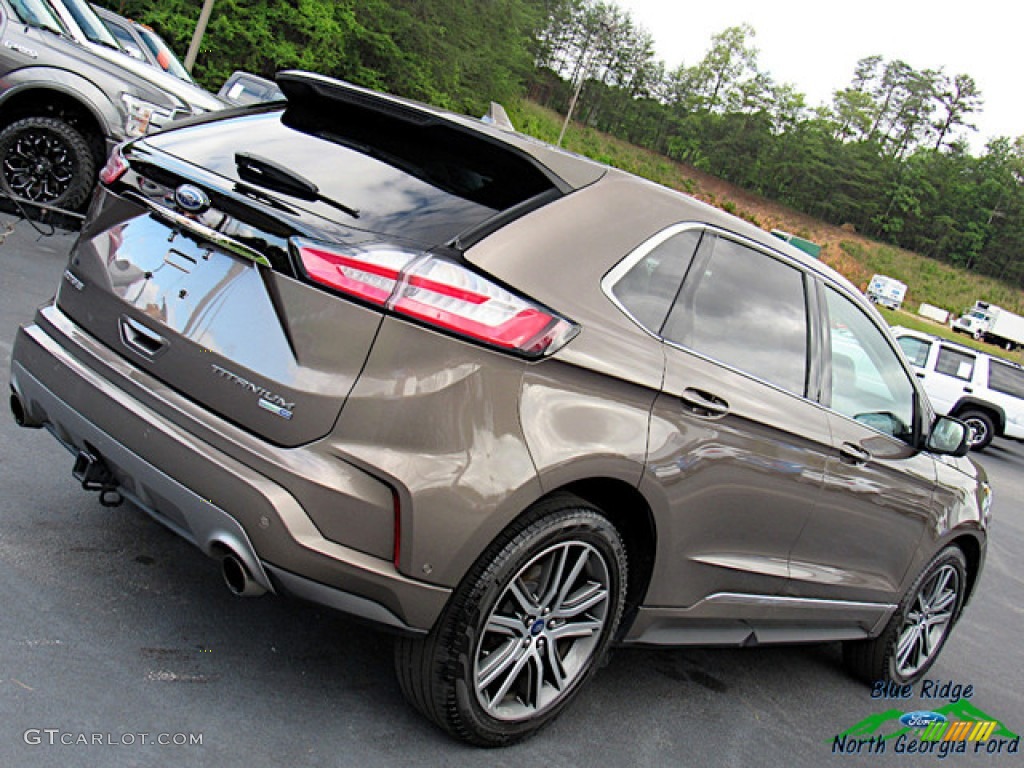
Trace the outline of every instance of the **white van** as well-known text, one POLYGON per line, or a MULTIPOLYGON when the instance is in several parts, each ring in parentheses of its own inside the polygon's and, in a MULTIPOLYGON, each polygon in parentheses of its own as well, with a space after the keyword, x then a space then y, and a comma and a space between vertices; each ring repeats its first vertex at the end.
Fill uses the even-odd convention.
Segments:
POLYGON ((936 411, 962 419, 971 429, 971 448, 982 451, 996 436, 1024 440, 1024 369, 1019 365, 932 335, 897 327, 892 330, 916 374, 923 382, 926 391, 936 411))

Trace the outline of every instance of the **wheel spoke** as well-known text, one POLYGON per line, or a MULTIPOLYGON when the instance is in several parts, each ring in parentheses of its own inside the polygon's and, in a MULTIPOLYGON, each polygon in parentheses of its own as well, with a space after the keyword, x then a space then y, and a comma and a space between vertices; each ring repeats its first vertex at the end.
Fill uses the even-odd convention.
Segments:
POLYGON ((556 642, 549 642, 546 647, 547 665, 551 672, 551 681, 555 688, 560 691, 564 688, 566 681, 567 674, 563 666, 562 660, 559 655, 556 642))
POLYGON ((568 576, 564 580, 558 595, 555 607, 556 610, 560 609, 566 600, 567 596, 579 577, 590 556, 590 550, 584 548, 576 559, 568 576))
POLYGON ((956 592, 952 591, 948 591, 937 597, 932 604, 932 615, 934 616, 940 613, 945 614, 951 614, 953 606, 955 603, 957 596, 956 592))
POLYGON ((488 621, 483 631, 507 636, 522 637, 524 628, 522 620, 518 618, 505 616, 498 614, 493 614, 488 621))
POLYGON ((522 649, 521 643, 515 640, 509 640, 499 648, 492 652, 484 658, 478 668, 477 677, 478 681, 477 686, 478 690, 483 691, 518 661, 517 651, 522 649))
MULTIPOLYGON (((525 666, 535 654, 527 652, 520 655, 514 659, 514 663, 496 692, 490 699, 488 706, 489 709, 494 709, 501 705, 512 686, 520 676, 525 666)), ((478 690, 484 691, 485 686, 478 685, 478 690)), ((502 675, 507 668, 503 667, 502 675)))
POLYGON ((550 566, 545 568, 547 578, 543 592, 538 589, 538 594, 542 594, 539 602, 542 606, 549 607, 555 600, 562 582, 562 576, 568 555, 568 547, 563 547, 553 554, 549 562, 550 566))
POLYGON ((509 591, 521 607, 524 615, 533 612, 539 608, 538 602, 534 598, 534 597, 521 581, 522 579, 518 578, 509 585, 509 591))
POLYGON ((899 639, 897 650, 897 661, 900 671, 904 671, 914 667, 909 662, 910 657, 918 647, 921 631, 919 625, 915 623, 907 627, 899 639))
POLYGON ((567 618, 578 616, 604 601, 608 595, 607 589, 602 585, 596 582, 589 582, 568 599, 560 608, 555 615, 567 618))
POLYGON ((590 620, 567 623, 550 630, 548 636, 557 640, 561 640, 578 637, 588 637, 600 631, 603 625, 603 621, 597 620, 590 620))
POLYGON ((539 654, 535 652, 529 655, 531 668, 529 678, 529 697, 528 704, 538 710, 543 704, 542 698, 545 679, 544 670, 545 665, 539 654))

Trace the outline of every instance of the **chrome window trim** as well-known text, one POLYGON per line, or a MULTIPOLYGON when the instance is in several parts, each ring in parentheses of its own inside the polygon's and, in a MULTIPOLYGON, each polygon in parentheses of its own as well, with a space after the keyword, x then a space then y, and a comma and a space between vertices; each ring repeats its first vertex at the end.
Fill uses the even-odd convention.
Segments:
MULTIPOLYGON (((644 333, 668 346, 720 366, 754 381, 813 405, 821 406, 820 402, 809 397, 807 393, 797 393, 761 378, 756 375, 669 339, 651 330, 638 321, 613 293, 614 286, 639 262, 659 246, 671 238, 688 230, 697 229, 737 242, 798 271, 803 276, 805 284, 805 295, 817 273, 807 269, 797 262, 747 237, 711 224, 693 221, 676 223, 660 231, 642 243, 627 255, 602 278, 600 285, 605 296, 644 333)), ((809 358, 806 365, 811 366, 809 358)))
POLYGON ((667 227, 646 240, 629 253, 602 278, 600 285, 602 291, 605 295, 616 307, 620 311, 649 336, 659 340, 664 341, 661 335, 642 324, 616 297, 613 290, 616 284, 638 263, 656 248, 676 235, 692 229, 708 230, 713 228, 698 222, 682 222, 667 227))

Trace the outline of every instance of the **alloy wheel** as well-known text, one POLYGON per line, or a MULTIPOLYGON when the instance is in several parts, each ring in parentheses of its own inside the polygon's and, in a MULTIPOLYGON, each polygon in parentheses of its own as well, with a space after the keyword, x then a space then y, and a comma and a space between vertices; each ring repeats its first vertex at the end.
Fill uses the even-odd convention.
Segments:
POLYGON ((600 552, 587 542, 566 541, 547 548, 528 562, 505 587, 483 624, 474 658, 474 683, 478 702, 489 715, 499 720, 514 721, 532 717, 555 704, 588 668, 588 663, 597 648, 608 615, 610 582, 609 568, 600 552))
POLYGON ((59 199, 72 184, 75 173, 75 157, 68 145, 59 137, 44 130, 35 130, 21 135, 11 146, 3 159, 3 173, 8 186, 14 194, 35 202, 48 202, 59 199))
POLYGON ((935 656, 951 626, 958 603, 961 587, 960 574, 952 564, 946 564, 937 570, 920 589, 908 611, 903 625, 898 636, 894 661, 896 671, 902 678, 911 678, 935 656))

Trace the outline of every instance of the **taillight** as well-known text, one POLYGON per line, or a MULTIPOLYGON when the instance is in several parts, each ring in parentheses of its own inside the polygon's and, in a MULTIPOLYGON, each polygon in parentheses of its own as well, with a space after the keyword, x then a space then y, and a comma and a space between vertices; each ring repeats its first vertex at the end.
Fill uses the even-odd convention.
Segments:
POLYGON ((411 253, 392 250, 355 250, 350 254, 344 254, 315 245, 299 242, 298 249, 302 265, 308 277, 318 283, 350 295, 356 296, 379 306, 384 306, 394 291, 400 277, 402 269, 418 256, 411 253))
POLYGON ((99 173, 99 178, 101 182, 108 185, 113 183, 120 179, 129 168, 129 165, 122 152, 122 145, 117 145, 111 152, 106 163, 99 173))
POLYGON ((295 243, 306 275, 313 281, 434 327, 502 349, 535 358, 551 354, 571 339, 578 329, 574 324, 533 302, 505 289, 464 266, 435 257, 388 249, 353 249, 342 253, 333 248, 296 239, 295 243))

